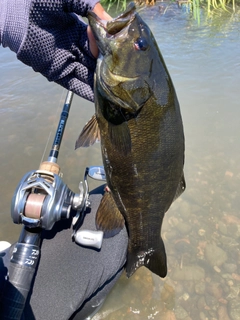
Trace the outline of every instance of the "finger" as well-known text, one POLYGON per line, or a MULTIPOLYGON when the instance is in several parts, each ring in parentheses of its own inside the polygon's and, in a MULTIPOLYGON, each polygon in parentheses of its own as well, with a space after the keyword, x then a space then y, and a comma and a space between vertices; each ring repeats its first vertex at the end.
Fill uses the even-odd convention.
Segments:
POLYGON ((74 73, 74 77, 75 77, 82 82, 86 83, 87 84, 92 88, 93 88, 94 74, 95 68, 92 70, 79 63, 75 66, 74 72, 72 72, 72 74, 74 73))
POLYGON ((93 9, 93 11, 99 18, 103 20, 108 21, 112 20, 112 18, 105 10, 100 3, 99 1, 98 4, 97 2, 93 9))
POLYGON ((79 50, 78 55, 79 61, 92 70, 94 70, 96 66, 96 59, 98 55, 98 50, 95 39, 91 30, 89 26, 79 18, 78 25, 79 42, 78 43, 79 50))
POLYGON ((94 100, 94 94, 92 89, 91 86, 70 75, 67 76, 59 80, 55 81, 58 84, 75 93, 81 97, 89 101, 93 102, 94 100))
POLYGON ((87 31, 88 38, 89 42, 89 47, 92 55, 96 58, 98 57, 98 54, 99 52, 97 44, 92 31, 90 27, 91 26, 88 26, 87 31))
MULTIPOLYGON (((76 63, 81 64, 83 65, 84 69, 91 70, 89 71, 94 72, 96 67, 96 59, 92 54, 90 50, 90 47, 86 48, 82 48, 78 49, 76 53, 73 50, 72 54, 76 56, 76 63)), ((89 47, 89 44, 88 45, 89 47)))

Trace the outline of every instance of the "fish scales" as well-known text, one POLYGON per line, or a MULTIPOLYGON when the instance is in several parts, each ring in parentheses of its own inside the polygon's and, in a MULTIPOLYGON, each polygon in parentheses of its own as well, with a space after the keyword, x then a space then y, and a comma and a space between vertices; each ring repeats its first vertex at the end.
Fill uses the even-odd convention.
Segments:
MULTIPOLYGON (((127 226, 130 238, 128 252, 129 256, 146 252, 150 249, 155 247, 159 237, 164 214, 170 206, 175 196, 177 187, 182 175, 183 150, 173 147, 179 143, 183 146, 182 133, 177 132, 176 127, 176 119, 170 115, 170 120, 167 109, 158 109, 154 116, 156 122, 152 122, 152 110, 156 106, 149 100, 149 106, 143 109, 137 118, 129 121, 128 124, 132 139, 132 150, 131 154, 127 156, 121 155, 116 156, 116 150, 108 145, 111 143, 108 137, 108 133, 102 134, 101 143, 103 149, 110 150, 103 158, 105 168, 107 175, 107 181, 116 202, 127 222, 127 226), (166 139, 166 132, 169 134, 170 139, 166 139), (160 124, 156 131, 156 123, 160 124), (143 132, 143 124, 147 129, 143 132), (162 121, 164 116, 166 121, 162 121), (158 165, 160 160, 162 164, 158 165), (160 134, 165 131, 164 135, 160 134)), ((100 127, 106 128, 106 124, 101 124, 101 119, 99 122, 100 127)))
MULTIPOLYGON (((101 54, 98 59, 95 78, 95 94, 96 122, 100 131, 102 156, 108 186, 110 191, 100 205, 97 216, 97 226, 108 234, 109 228, 114 230, 114 220, 118 220, 116 229, 119 229, 121 217, 123 216, 128 231, 129 239, 126 268, 127 276, 131 276, 139 267, 145 266, 161 277, 165 277, 167 270, 166 254, 161 235, 161 229, 164 216, 175 198, 185 190, 185 184, 183 172, 184 158, 184 137, 183 128, 179 105, 173 84, 160 51, 149 28, 136 11, 135 5, 131 3, 125 12, 107 25, 92 13, 88 17, 101 54), (107 199, 113 199, 111 210, 115 215, 106 208, 107 199)), ((83 134, 81 133, 76 146, 84 146, 83 134)))

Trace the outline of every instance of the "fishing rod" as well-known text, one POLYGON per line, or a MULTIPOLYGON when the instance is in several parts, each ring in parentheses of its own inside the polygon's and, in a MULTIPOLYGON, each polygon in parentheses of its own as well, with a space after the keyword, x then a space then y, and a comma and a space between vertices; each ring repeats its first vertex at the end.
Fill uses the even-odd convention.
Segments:
POLYGON ((87 175, 91 176, 91 171, 94 176, 96 170, 93 168, 86 168, 84 179, 84 186, 81 181, 79 187, 81 193, 77 194, 70 190, 60 177, 60 168, 57 162, 60 147, 72 101, 73 93, 68 91, 60 118, 51 150, 47 161, 42 162, 38 170, 30 171, 24 175, 16 189, 12 199, 11 208, 11 215, 14 223, 19 224, 24 224, 18 241, 14 246, 8 268, 8 273, 0 306, 0 319, 5 320, 20 320, 22 316, 31 286, 39 263, 42 238, 41 239, 42 229, 51 230, 55 223, 62 219, 74 218, 74 231, 72 236, 74 241, 79 244, 97 248, 101 248, 103 236, 103 231, 80 230, 78 231, 76 227, 82 222, 85 209, 90 206, 88 199, 88 192, 87 175))
POLYGON ((56 163, 59 154, 59 150, 60 148, 63 135, 67 121, 71 105, 73 97, 73 92, 69 91, 68 90, 67 94, 63 108, 58 126, 55 136, 54 140, 49 156, 48 161, 51 162, 56 163))

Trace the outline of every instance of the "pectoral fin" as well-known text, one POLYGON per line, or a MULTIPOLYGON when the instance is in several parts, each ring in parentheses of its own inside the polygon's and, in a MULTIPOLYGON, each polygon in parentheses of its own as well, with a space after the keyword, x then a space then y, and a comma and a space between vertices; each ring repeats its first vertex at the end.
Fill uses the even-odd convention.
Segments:
POLYGON ((124 155, 128 155, 131 151, 131 137, 129 128, 127 122, 123 122, 123 123, 116 125, 109 123, 108 130, 110 140, 114 147, 117 151, 124 155))
POLYGON ((75 149, 79 148, 80 147, 88 147, 92 145, 96 142, 100 141, 100 132, 96 117, 96 115, 94 115, 86 124, 83 129, 78 138, 75 144, 75 149))
POLYGON ((112 237, 119 233, 122 229, 124 226, 125 222, 123 217, 116 205, 111 193, 111 191, 106 191, 102 199, 97 212, 96 217, 96 226, 98 230, 102 230, 104 233, 104 237, 107 238, 112 237))

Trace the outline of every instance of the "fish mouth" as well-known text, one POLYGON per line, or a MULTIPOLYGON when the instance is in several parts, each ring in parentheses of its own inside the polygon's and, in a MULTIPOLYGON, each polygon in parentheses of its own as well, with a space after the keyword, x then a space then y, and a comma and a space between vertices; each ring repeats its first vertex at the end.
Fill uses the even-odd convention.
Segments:
MULTIPOLYGON (((125 31, 135 18, 137 13, 135 4, 132 1, 128 6, 126 10, 121 14, 115 18, 109 21, 105 21, 98 17, 95 13, 91 11, 88 13, 88 17, 89 23, 97 43, 100 53, 99 57, 99 61, 102 60, 97 66, 98 69, 103 62, 103 57, 106 55, 112 55, 112 49, 110 44, 109 46, 109 40, 122 36, 125 31)), ((123 101, 120 96, 114 93, 114 88, 120 83, 137 80, 138 76, 129 78, 119 74, 115 73, 109 65, 105 63, 105 67, 104 78, 99 70, 98 74, 101 76, 100 80, 102 88, 102 92, 115 104, 119 105, 120 107, 131 113, 136 113, 140 107, 133 102, 132 100, 130 104, 123 101)))
POLYGON ((107 37, 110 37, 115 35, 121 31, 134 20, 136 12, 136 7, 133 1, 128 6, 126 10, 121 14, 115 18, 109 21, 103 20, 98 17, 95 13, 91 11, 88 13, 88 17, 89 23, 93 31, 95 38, 98 38, 98 31, 96 31, 100 28, 104 29, 105 32, 107 37), (97 28, 94 26, 97 25, 97 28))

